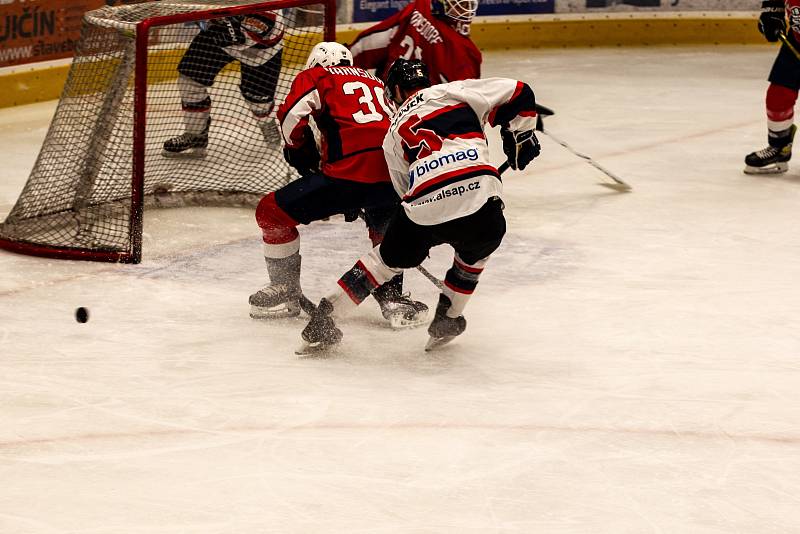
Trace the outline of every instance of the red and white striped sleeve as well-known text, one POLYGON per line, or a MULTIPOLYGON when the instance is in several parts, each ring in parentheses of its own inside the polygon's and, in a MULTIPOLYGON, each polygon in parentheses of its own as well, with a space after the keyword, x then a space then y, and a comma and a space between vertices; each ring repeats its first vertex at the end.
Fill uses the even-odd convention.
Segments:
POLYGON ((505 78, 485 78, 487 79, 467 80, 453 84, 455 90, 463 90, 466 101, 472 106, 483 120, 493 126, 502 125, 513 131, 535 130, 537 115, 535 108, 535 96, 530 86, 524 82, 505 78))
POLYGON ((280 105, 277 116, 281 126, 281 132, 287 147, 296 148, 304 144, 308 140, 305 139, 309 116, 320 112, 323 108, 323 100, 320 94, 318 80, 325 71, 320 67, 313 68, 303 71, 296 77, 284 102, 280 105))
POLYGON ((366 69, 381 69, 387 60, 389 45, 397 32, 401 21, 404 17, 408 16, 409 8, 413 6, 413 1, 409 6, 367 29, 360 33, 349 47, 353 57, 354 66, 366 69))

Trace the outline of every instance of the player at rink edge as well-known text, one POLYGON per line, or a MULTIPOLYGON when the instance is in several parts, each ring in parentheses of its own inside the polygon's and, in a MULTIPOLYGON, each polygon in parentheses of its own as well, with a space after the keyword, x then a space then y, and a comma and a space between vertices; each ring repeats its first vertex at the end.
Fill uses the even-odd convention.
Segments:
POLYGON ((746 166, 744 172, 748 174, 773 174, 786 172, 792 153, 792 144, 796 129, 794 122, 794 109, 800 87, 800 59, 791 48, 800 49, 800 0, 764 0, 758 26, 759 30, 769 42, 778 42, 787 30, 786 17, 789 12, 790 30, 786 36, 789 44, 783 43, 773 63, 768 79, 769 83, 765 98, 768 133, 768 147, 748 154, 745 159, 746 166), (798 13, 792 15, 792 10, 798 13))
POLYGON ((389 68, 397 58, 422 60, 427 66, 433 84, 480 77, 481 53, 469 37, 471 23, 476 13, 478 5, 478 0, 414 0, 404 8, 383 21, 361 32, 349 47, 354 56, 354 65, 368 69, 375 69, 377 74, 384 82, 389 68))
POLYGON ((506 229, 501 197, 502 185, 498 171, 488 160, 489 153, 483 125, 500 126, 504 152, 512 169, 524 169, 541 151, 534 131, 536 123, 535 98, 530 86, 517 80, 498 78, 460 81, 431 86, 424 63, 400 58, 390 67, 386 84, 390 97, 399 105, 383 144, 393 186, 403 200, 388 225, 383 241, 360 259, 339 279, 337 288, 322 299, 302 332, 303 345, 296 351, 301 354, 334 346, 342 339, 342 332, 336 327, 333 316, 342 316, 357 306, 375 289, 404 269, 420 266, 433 246, 448 244, 454 249, 454 260, 444 279, 445 289, 440 295, 434 318, 428 329, 431 338, 427 348, 446 342, 463 333, 466 327, 463 311, 490 256, 500 245, 506 229))
MULTIPOLYGON (((322 42, 312 49, 304 70, 297 75, 284 102, 279 106, 278 115, 285 144, 284 157, 301 174, 299 178, 262 198, 256 210, 256 220, 262 232, 264 253, 270 284, 250 296, 251 317, 261 319, 296 316, 300 313, 301 284, 300 235, 296 227, 342 213, 351 222, 359 214, 363 215, 373 245, 380 242, 392 213, 397 210, 400 200, 392 187, 381 144, 389 127, 390 110, 385 108, 384 83, 363 69, 352 67, 352 56, 347 48, 335 42, 322 42), (318 150, 309 122, 313 118, 321 134, 321 154, 318 150)), ((402 276, 396 276, 374 292, 382 313, 394 328, 417 326, 427 321, 428 307, 402 292, 402 276)))

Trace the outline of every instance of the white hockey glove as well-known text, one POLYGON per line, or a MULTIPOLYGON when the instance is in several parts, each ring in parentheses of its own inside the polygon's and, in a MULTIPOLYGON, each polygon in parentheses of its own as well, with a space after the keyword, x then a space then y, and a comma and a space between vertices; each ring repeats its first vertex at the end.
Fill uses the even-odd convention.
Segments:
POLYGON ((513 132, 502 126, 501 131, 501 135, 503 143, 503 149, 508 159, 510 167, 515 170, 522 170, 535 158, 540 154, 541 148, 537 138, 533 130, 528 130, 517 132, 513 132))

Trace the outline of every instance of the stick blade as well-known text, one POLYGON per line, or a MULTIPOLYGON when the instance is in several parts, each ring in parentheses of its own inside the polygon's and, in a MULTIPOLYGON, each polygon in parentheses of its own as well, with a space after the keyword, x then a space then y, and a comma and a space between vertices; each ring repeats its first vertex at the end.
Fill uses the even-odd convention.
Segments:
POLYGON ((609 183, 601 182, 597 184, 599 185, 608 188, 617 192, 623 193, 632 192, 632 187, 625 183, 621 184, 617 183, 609 183))

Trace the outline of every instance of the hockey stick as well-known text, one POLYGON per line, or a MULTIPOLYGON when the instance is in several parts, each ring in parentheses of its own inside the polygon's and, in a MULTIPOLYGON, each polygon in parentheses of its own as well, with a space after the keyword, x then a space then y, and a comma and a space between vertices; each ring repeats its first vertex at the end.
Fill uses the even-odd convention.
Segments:
POLYGON ((432 283, 441 291, 445 291, 446 287, 443 282, 431 273, 424 267, 420 265, 415 268, 432 283))
POLYGON ((615 184, 600 183, 600 185, 607 187, 619 192, 628 192, 632 189, 630 185, 623 180, 600 165, 589 156, 578 152, 565 142, 547 131, 545 131, 541 115, 537 121, 536 130, 546 135, 566 149, 574 155, 581 158, 613 180, 615 184))
MULTIPOLYGON (((600 185, 607 187, 619 192, 627 192, 632 189, 630 185, 617 176, 600 165, 587 155, 578 152, 565 142, 544 129, 542 117, 554 115, 554 111, 537 103, 535 109, 537 116, 536 130, 547 135, 556 142, 573 154, 585 160, 591 165, 598 169, 615 182, 615 184, 609 184, 601 183, 600 185)), ((792 49, 797 55, 796 50, 792 49)), ((800 60, 800 55, 797 56, 800 60)), ((790 47, 792 46, 787 42, 790 47)))
POLYGON ((562 146, 574 155, 583 159, 610 178, 616 183, 612 184, 604 183, 598 184, 620 192, 628 192, 632 189, 630 185, 595 161, 589 156, 578 152, 565 142, 542 128, 540 131, 562 146))
POLYGON ((784 32, 779 32, 778 36, 782 43, 787 46, 787 47, 793 54, 800 61, 800 53, 791 43, 784 32))

